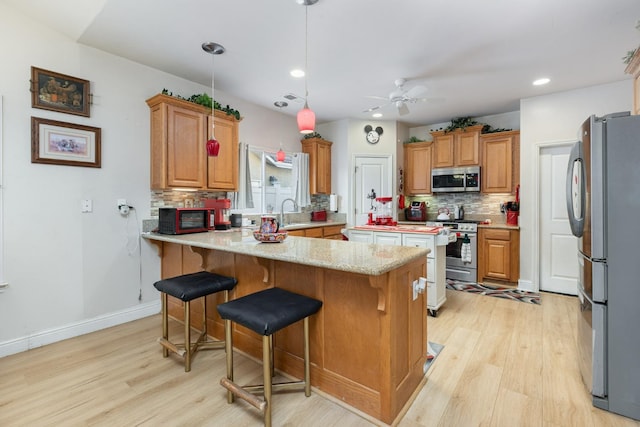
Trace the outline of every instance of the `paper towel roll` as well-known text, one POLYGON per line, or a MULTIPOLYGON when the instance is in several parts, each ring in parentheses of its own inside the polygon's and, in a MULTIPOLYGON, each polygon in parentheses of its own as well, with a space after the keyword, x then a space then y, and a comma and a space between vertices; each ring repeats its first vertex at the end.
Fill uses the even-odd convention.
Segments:
POLYGON ((338 196, 335 194, 330 194, 329 206, 329 210, 332 211, 337 212, 338 210, 338 196))

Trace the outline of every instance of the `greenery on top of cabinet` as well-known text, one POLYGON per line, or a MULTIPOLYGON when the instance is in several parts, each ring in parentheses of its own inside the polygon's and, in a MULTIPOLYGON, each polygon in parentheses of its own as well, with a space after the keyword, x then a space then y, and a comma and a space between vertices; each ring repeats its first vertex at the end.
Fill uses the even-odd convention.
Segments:
POLYGON ((303 138, 304 139, 309 139, 314 138, 323 139, 321 135, 317 132, 310 132, 312 133, 305 134, 303 138))
MULTIPOLYGON (((510 131, 513 129, 501 128, 495 128, 485 123, 481 123, 477 121, 471 117, 460 117, 451 119, 451 124, 444 129, 445 134, 453 131, 460 130, 464 131, 468 127, 479 125, 482 125, 481 133, 485 134, 488 133, 493 133, 506 131, 510 131)), ((441 128, 437 130, 443 130, 441 128)), ((414 142, 413 140, 408 142, 414 142)))
POLYGON ((239 111, 232 108, 228 105, 224 107, 218 102, 212 99, 209 95, 205 93, 192 95, 188 98, 185 98, 179 95, 175 95, 171 92, 164 88, 163 87, 162 94, 175 97, 184 100, 210 108, 217 110, 222 111, 229 115, 234 116, 238 120, 242 119, 239 111))

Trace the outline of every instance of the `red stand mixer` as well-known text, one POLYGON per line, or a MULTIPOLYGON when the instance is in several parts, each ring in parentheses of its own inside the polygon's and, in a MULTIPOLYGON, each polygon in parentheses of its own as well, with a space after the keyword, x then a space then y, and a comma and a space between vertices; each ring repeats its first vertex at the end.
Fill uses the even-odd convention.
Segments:
POLYGON ((230 212, 231 207, 231 203, 230 199, 208 199, 204 201, 205 208, 211 208, 215 210, 214 216, 214 220, 215 224, 213 228, 216 230, 227 230, 231 229, 230 212))

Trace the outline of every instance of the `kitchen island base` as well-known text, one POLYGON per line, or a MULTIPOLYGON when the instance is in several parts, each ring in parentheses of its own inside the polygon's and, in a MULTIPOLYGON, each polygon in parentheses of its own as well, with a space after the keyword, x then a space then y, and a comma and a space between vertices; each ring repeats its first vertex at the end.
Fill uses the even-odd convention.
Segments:
MULTIPOLYGON (((316 390, 387 424, 395 423, 424 381, 423 367, 427 357, 427 327, 425 293, 420 294, 413 300, 413 282, 426 273, 426 256, 418 257, 388 272, 377 275, 368 275, 205 248, 166 242, 152 241, 159 247, 162 260, 162 275, 174 275, 203 270, 236 277, 238 283, 232 294, 232 299, 272 287, 277 287, 322 301, 323 305, 319 312, 310 319, 311 355, 311 383, 316 390)), ((303 324, 295 324, 276 333, 274 339, 274 363, 277 370, 297 378, 304 377, 303 324)), ((234 348, 258 360, 262 359, 262 336, 240 325, 234 325, 233 334, 234 348)), ((215 338, 221 339, 224 335, 224 324, 216 310, 211 310, 207 318, 208 329, 215 338)), ((180 304, 176 304, 172 313, 174 317, 181 318, 180 304)), ((213 295, 209 303, 213 306, 221 302, 213 295)), ((331 244, 355 245, 354 243, 337 241, 331 244)))

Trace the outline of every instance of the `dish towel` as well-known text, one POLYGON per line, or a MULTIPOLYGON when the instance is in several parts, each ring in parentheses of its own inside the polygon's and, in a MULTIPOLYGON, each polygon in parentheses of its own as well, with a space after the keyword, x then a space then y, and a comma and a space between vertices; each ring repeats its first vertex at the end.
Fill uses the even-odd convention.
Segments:
POLYGON ((461 258, 464 263, 471 263, 472 261, 471 248, 470 240, 467 234, 466 233, 461 246, 461 258))

